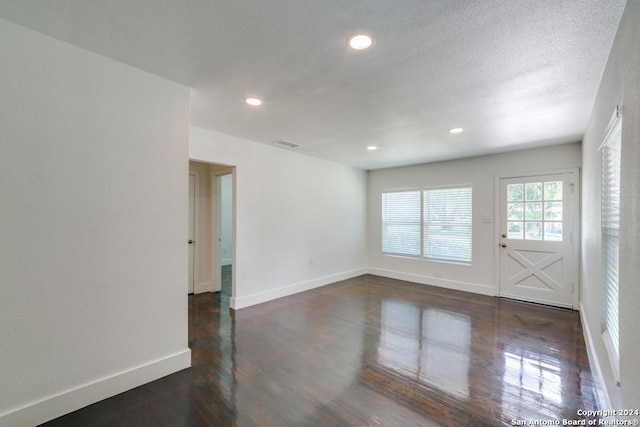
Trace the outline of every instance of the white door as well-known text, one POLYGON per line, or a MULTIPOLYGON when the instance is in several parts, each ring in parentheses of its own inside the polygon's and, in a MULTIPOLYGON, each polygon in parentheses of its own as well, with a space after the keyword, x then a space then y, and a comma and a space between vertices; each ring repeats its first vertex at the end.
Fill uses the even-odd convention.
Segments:
POLYGON ((190 294, 194 293, 194 255, 195 223, 195 176, 190 174, 189 177, 189 207, 188 252, 188 293, 190 294))
POLYGON ((577 255, 576 250, 578 243, 574 237, 574 224, 578 206, 578 192, 575 186, 578 175, 577 171, 562 173, 521 177, 499 178, 500 199, 498 216, 499 220, 499 277, 500 296, 563 307, 574 307, 577 303, 577 268, 577 255))

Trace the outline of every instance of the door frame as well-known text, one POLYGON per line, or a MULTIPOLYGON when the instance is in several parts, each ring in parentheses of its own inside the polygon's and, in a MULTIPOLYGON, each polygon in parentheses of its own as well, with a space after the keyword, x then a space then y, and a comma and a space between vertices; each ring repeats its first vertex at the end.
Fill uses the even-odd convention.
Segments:
POLYGON ((573 270, 571 273, 571 281, 573 285, 572 306, 572 310, 578 310, 579 306, 580 282, 579 283, 581 235, 580 212, 580 195, 581 197, 580 186, 581 179, 580 172, 580 168, 567 168, 563 169, 559 169, 536 171, 520 173, 495 174, 494 193, 494 270, 495 292, 496 296, 501 296, 500 257, 501 191, 500 184, 502 179, 517 178, 528 178, 546 175, 561 174, 572 174, 573 179, 572 186, 572 229, 570 237, 572 243, 571 254, 573 265, 573 270))
POLYGON ((211 175, 211 185, 215 196, 211 198, 213 204, 212 209, 214 220, 212 226, 212 238, 213 248, 212 252, 213 276, 213 284, 215 291, 222 291, 221 274, 221 242, 219 241, 221 233, 221 202, 220 179, 222 176, 231 174, 232 180, 232 186, 231 190, 232 198, 231 214, 232 218, 232 228, 231 233, 232 245, 231 249, 232 269, 231 299, 235 298, 236 268, 236 167, 234 166, 220 164, 218 169, 213 171, 211 175))
POLYGON ((200 204, 199 200, 200 182, 200 172, 195 170, 189 170, 189 176, 194 176, 194 202, 193 206, 194 212, 194 232, 193 241, 194 239, 193 248, 193 273, 192 277, 193 283, 189 285, 189 289, 194 295, 199 281, 199 265, 198 261, 200 254, 199 246, 198 242, 200 234, 200 204))

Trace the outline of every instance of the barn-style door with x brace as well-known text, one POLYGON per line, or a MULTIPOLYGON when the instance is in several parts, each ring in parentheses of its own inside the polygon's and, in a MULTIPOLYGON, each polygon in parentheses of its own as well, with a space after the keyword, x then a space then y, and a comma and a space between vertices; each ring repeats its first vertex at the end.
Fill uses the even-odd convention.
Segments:
POLYGON ((576 187, 577 171, 550 174, 503 178, 498 179, 498 184, 500 197, 498 217, 499 286, 500 296, 564 307, 574 308, 577 301, 577 258, 575 249, 578 245, 574 217, 578 195, 576 187))

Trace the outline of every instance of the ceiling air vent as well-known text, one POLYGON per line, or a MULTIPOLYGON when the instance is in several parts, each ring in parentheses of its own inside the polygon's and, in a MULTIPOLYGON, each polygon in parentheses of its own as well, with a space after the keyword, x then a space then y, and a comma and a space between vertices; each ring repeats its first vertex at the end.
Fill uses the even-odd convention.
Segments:
POLYGON ((280 140, 272 141, 272 144, 278 146, 286 148, 293 149, 299 147, 299 145, 297 144, 282 140, 281 138, 280 140))

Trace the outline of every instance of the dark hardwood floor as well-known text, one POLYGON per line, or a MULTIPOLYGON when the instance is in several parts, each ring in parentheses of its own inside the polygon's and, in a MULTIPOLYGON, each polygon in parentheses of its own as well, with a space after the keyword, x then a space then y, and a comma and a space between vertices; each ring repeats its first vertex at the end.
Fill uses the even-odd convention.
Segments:
POLYGON ((512 420, 576 420, 578 409, 597 409, 596 392, 588 363, 578 312, 447 290, 367 275, 234 312, 221 294, 202 294, 189 297, 189 343, 193 353, 193 367, 51 421, 47 426, 483 426, 512 425, 512 420))

